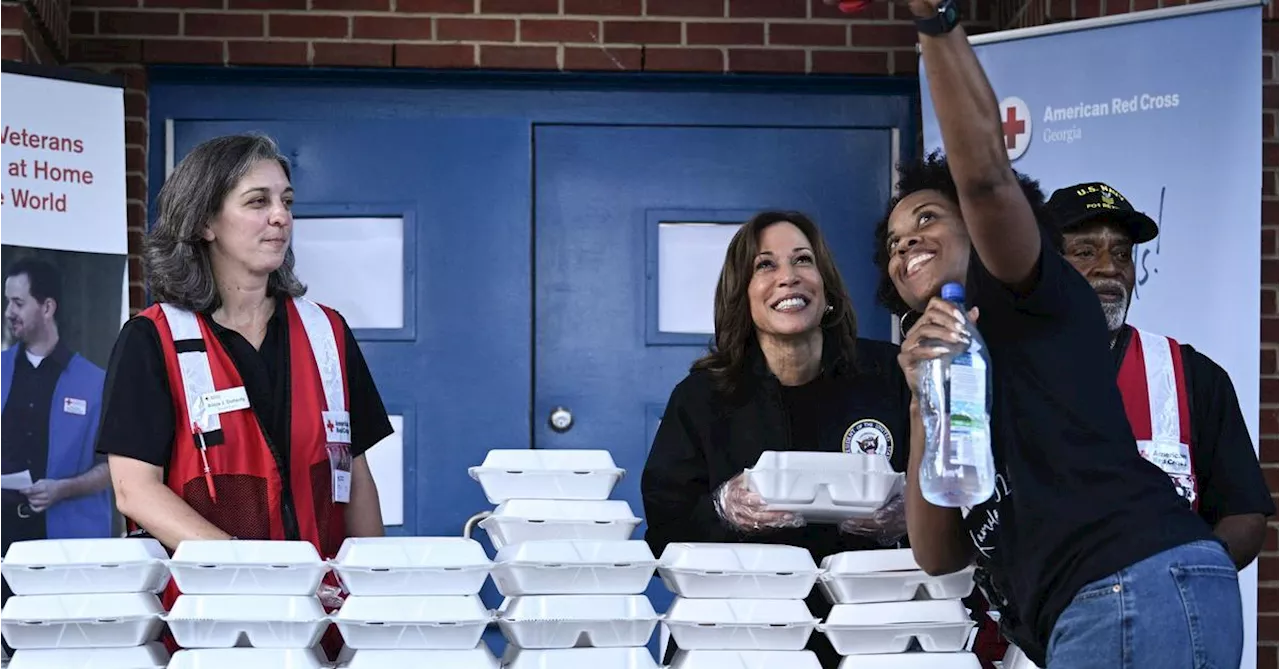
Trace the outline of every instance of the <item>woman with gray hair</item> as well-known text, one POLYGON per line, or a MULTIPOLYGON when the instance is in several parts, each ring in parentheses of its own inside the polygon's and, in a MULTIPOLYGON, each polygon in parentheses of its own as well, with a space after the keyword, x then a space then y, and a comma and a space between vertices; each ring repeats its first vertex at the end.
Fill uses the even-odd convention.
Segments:
POLYGON ((271 139, 253 134, 219 137, 198 145, 176 168, 159 193, 156 223, 145 239, 144 269, 154 304, 123 326, 107 369, 98 451, 107 454, 117 504, 135 534, 151 535, 172 550, 182 541, 200 539, 302 540, 312 543, 323 557, 333 557, 346 537, 383 535, 377 491, 364 452, 393 431, 386 411, 352 333, 339 313, 303 298, 306 289, 294 273, 291 247, 293 190, 288 163, 271 139))

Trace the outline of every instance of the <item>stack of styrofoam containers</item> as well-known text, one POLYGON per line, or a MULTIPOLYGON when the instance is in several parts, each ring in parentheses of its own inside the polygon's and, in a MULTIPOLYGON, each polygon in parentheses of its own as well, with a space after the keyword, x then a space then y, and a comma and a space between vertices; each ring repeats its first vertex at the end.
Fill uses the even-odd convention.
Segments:
POLYGON ((197 540, 181 542, 167 565, 181 594, 164 618, 180 650, 174 654, 168 669, 318 669, 323 666, 322 655, 316 647, 331 622, 316 592, 328 569, 312 544, 300 541, 235 540, 197 540))
POLYGON ((5 556, 4 575, 13 593, 0 614, 5 639, 15 652, 8 666, 17 669, 117 669, 164 668, 170 657, 156 640, 162 628, 162 607, 157 595, 169 582, 163 547, 154 540, 128 539, 71 539, 15 542, 5 556))
POLYGON ((977 669, 981 666, 976 656, 966 650, 973 624, 960 600, 969 595, 973 587, 973 567, 940 577, 929 577, 916 563, 910 549, 845 552, 823 559, 819 587, 833 607, 820 630, 827 635, 836 652, 846 657, 840 666, 844 669, 977 669), (909 652, 914 643, 922 652, 909 652))
POLYGON ((497 612, 497 622, 509 645, 502 661, 510 669, 656 669, 656 664, 646 648, 659 619, 645 593, 657 564, 646 543, 630 539, 639 523, 627 502, 607 499, 623 474, 606 450, 497 450, 489 452, 482 466, 469 470, 498 509, 480 523, 497 551, 492 579, 505 600, 497 612))
POLYGON ((814 618, 805 601, 818 578, 819 570, 808 550, 791 546, 758 544, 674 543, 665 547, 657 569, 667 588, 677 595, 663 621, 679 651, 671 664, 672 669, 738 669, 742 667, 786 667, 790 669, 820 669, 818 658, 805 647, 820 621, 814 618))
POLYGON ((498 662, 481 638, 492 617, 478 595, 488 577, 493 564, 477 541, 459 537, 347 538, 331 565, 350 594, 334 618, 346 644, 338 666, 350 669, 369 669, 375 667, 437 667, 453 669, 498 669, 498 662))

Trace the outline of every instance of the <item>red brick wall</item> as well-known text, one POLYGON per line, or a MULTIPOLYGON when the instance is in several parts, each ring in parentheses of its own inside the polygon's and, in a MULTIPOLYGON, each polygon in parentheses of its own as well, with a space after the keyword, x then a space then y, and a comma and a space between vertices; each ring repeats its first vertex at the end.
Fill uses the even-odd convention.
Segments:
MULTIPOLYGON (((170 63, 237 65, 655 71, 825 73, 911 76, 915 73, 914 32, 902 11, 880 2, 852 20, 817 0, 71 0, 67 57, 32 17, 58 0, 31 0, 35 4, 3 2, 3 59, 60 62, 125 74, 130 85, 126 97, 130 250, 137 251, 145 219, 147 118, 145 64, 170 63)), ((1261 454, 1273 492, 1277 484, 1277 165, 1277 24, 1275 2, 1271 3, 1264 26, 1264 104, 1262 136, 1264 163, 1262 251, 1261 454)), ((965 0, 971 24, 984 28, 1030 25, 1183 4, 1189 0, 965 0)), ((1273 522, 1260 569, 1259 667, 1277 667, 1277 536, 1273 522)), ((132 258, 134 308, 143 304, 136 257, 132 258)))
POLYGON ((0 58, 28 63, 45 64, 54 64, 64 61, 67 53, 68 31, 68 0, 41 0, 37 2, 11 3, 5 1, 0 18, 0 58))

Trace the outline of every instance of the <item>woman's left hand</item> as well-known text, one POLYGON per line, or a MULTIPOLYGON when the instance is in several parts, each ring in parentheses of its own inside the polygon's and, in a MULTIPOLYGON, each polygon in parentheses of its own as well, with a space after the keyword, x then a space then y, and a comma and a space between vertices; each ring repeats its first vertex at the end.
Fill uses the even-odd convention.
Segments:
POLYGON ((840 523, 839 530, 843 533, 872 538, 882 545, 888 546, 895 543, 907 534, 907 526, 904 497, 899 493, 893 497, 868 518, 851 518, 840 523))

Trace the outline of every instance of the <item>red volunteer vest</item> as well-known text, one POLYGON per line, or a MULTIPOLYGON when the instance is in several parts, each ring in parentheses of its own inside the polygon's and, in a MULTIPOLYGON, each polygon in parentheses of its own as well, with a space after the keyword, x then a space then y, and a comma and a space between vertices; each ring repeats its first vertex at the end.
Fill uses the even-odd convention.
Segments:
MULTIPOLYGON (((243 379, 204 318, 167 304, 153 305, 140 314, 152 320, 159 331, 176 421, 172 452, 166 473, 166 485, 197 512, 224 532, 242 539, 303 540, 313 544, 323 558, 334 558, 346 535, 343 507, 333 502, 332 475, 326 443, 331 435, 325 424, 334 425, 326 410, 346 412, 345 345, 345 333, 340 319, 334 311, 298 297, 286 302, 290 353, 290 444, 274 444, 279 449, 288 449, 289 473, 287 485, 262 426, 252 409, 233 410, 207 417, 200 429, 206 445, 204 459, 196 441, 193 411, 205 393, 243 387, 243 379), (212 492, 205 474, 205 457, 212 480, 212 492)), ((344 440, 349 442, 349 422, 344 440)))
POLYGON ((1132 335, 1119 370, 1117 382, 1121 392, 1127 416, 1143 457, 1158 466, 1169 475, 1175 487, 1193 509, 1198 509, 1198 483, 1194 471, 1194 455, 1186 380, 1179 343, 1171 338, 1130 328, 1132 335))

